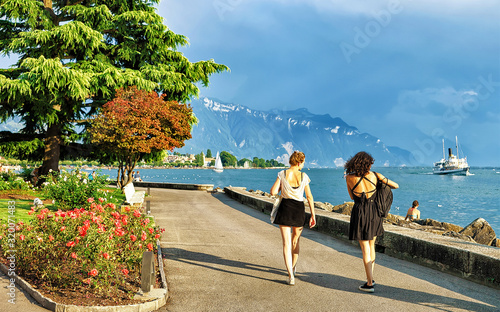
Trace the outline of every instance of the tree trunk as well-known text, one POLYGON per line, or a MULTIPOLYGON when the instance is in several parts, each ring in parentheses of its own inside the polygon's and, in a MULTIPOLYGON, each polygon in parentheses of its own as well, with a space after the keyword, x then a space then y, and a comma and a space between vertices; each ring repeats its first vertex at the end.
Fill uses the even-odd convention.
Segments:
POLYGON ((121 179, 122 174, 121 174, 123 166, 119 165, 117 175, 117 187, 121 189, 122 189, 122 184, 123 186, 121 179))
POLYGON ((124 186, 128 184, 133 182, 133 177, 132 172, 134 169, 140 157, 139 155, 132 155, 134 156, 129 156, 126 162, 125 168, 126 168, 128 178, 126 183, 124 186))
POLYGON ((59 171, 59 162, 60 154, 61 146, 60 148, 61 140, 61 130, 59 124, 55 123, 50 126, 47 130, 44 145, 45 143, 45 149, 43 159, 43 163, 38 175, 47 175, 51 171, 59 171))

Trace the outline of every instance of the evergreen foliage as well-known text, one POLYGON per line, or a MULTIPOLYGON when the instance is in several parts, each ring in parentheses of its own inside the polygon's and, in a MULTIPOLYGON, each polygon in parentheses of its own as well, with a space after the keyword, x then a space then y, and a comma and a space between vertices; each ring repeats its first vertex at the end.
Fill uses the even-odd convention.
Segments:
POLYGON ((231 166, 236 166, 237 162, 237 158, 233 155, 226 151, 222 151, 220 154, 220 158, 222 163, 224 167, 231 166))
MULTIPOLYGON (((12 117, 20 117, 24 127, 19 134, 0 133, 0 143, 11 142, 25 142, 43 138, 44 143, 42 174, 47 174, 50 169, 57 170, 62 146, 69 146, 80 138, 75 132, 75 125, 87 126, 87 118, 97 112, 102 105, 115 97, 115 89, 134 85, 143 90, 154 91, 165 95, 165 101, 173 100, 185 103, 199 92, 197 85, 208 86, 210 74, 228 70, 227 66, 218 64, 211 60, 192 63, 178 51, 176 47, 188 45, 188 40, 185 36, 174 33, 163 24, 163 19, 155 11, 154 5, 158 4, 159 0, 91 0, 87 1, 73 0, 0 0, 0 53, 4 55, 19 54, 19 61, 11 69, 0 69, 0 123, 12 117)), ((76 150, 66 149, 67 154, 76 150)), ((28 156, 18 153, 19 158, 28 156)), ((85 150, 78 150, 78 156, 85 150)), ((31 147, 40 147, 37 143, 31 147)))

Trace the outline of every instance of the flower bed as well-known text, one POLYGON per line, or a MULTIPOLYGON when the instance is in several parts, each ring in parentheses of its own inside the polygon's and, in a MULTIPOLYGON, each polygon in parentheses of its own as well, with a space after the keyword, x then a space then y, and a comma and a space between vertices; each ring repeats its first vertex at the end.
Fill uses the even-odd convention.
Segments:
MULTIPOLYGON (((86 297, 96 299, 88 301, 90 305, 116 303, 125 300, 130 300, 140 287, 140 268, 143 252, 148 250, 156 252, 156 241, 163 231, 153 225, 149 218, 143 215, 140 209, 125 208, 120 212, 113 203, 106 203, 105 199, 100 198, 96 201, 91 197, 83 207, 65 211, 60 210, 53 212, 45 208, 37 212, 33 209, 28 213, 35 215, 34 221, 26 224, 21 221, 15 224, 2 224, 0 231, 0 247, 4 260, 13 255, 16 262, 16 274, 22 277, 38 288, 43 287, 46 291, 61 295, 66 292, 78 292, 86 297)), ((81 300, 78 304, 85 304, 85 300, 81 300)))

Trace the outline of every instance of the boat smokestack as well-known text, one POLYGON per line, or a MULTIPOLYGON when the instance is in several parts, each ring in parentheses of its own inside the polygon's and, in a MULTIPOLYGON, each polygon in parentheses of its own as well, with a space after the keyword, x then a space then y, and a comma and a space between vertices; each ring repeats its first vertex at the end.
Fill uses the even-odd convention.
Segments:
POLYGON ((448 149, 449 153, 449 157, 453 156, 452 155, 452 149, 450 148, 448 149))

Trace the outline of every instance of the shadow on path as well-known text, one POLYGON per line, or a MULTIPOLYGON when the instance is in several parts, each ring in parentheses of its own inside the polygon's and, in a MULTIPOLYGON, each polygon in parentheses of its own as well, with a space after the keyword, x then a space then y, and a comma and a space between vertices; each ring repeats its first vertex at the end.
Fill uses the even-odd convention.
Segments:
MULTIPOLYGON (((419 305, 423 307, 435 309, 443 311, 453 311, 460 309, 471 311, 498 311, 500 307, 493 304, 469 301, 450 297, 442 295, 390 286, 381 284, 377 284, 375 293, 366 295, 376 296, 408 303, 419 305)), ((278 280, 266 278, 234 271, 234 268, 245 269, 279 275, 286 275, 285 271, 271 267, 240 261, 230 260, 206 253, 194 252, 178 248, 162 248, 162 255, 170 260, 184 263, 218 271, 230 274, 244 276, 279 283, 284 283, 283 279, 278 280), (227 268, 220 268, 215 266, 224 266, 227 268)), ((361 282, 357 279, 348 278, 341 276, 327 273, 307 272, 298 272, 296 276, 300 282, 307 283, 329 289, 359 294, 358 286, 361 282)))
MULTIPOLYGON (((470 311, 498 311, 500 307, 493 304, 491 305, 486 303, 474 302, 449 297, 437 294, 433 294, 426 292, 412 290, 380 284, 376 284, 374 294, 366 294, 419 305, 426 307, 445 311, 449 311, 458 309, 462 309, 470 311)), ((321 287, 355 293, 360 293, 357 289, 359 285, 359 280, 352 279, 337 275, 312 272, 305 272, 301 274, 298 272, 297 277, 300 281, 310 283, 321 287)))
POLYGON ((282 275, 288 275, 284 270, 280 270, 273 267, 259 265, 251 263, 225 259, 214 255, 198 252, 194 252, 178 248, 162 248, 162 255, 164 259, 175 261, 206 268, 230 274, 243 276, 280 283, 284 283, 283 280, 270 279, 248 274, 236 272, 230 268, 238 268, 263 272, 271 274, 282 275), (228 269, 224 269, 213 266, 214 265, 228 266, 228 269))

